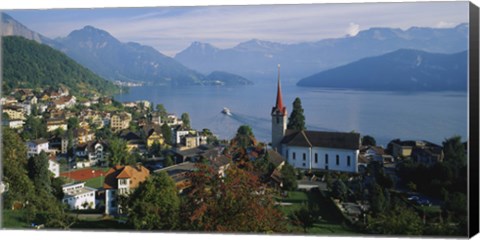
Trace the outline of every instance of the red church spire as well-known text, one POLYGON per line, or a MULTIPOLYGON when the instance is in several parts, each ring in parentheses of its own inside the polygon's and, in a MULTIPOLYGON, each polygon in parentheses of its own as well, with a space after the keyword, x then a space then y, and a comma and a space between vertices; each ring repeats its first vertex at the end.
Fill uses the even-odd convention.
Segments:
POLYGON ((286 109, 283 104, 281 88, 280 77, 280 64, 278 64, 278 81, 277 92, 276 105, 274 109, 279 112, 283 114, 283 116, 286 112, 286 109))

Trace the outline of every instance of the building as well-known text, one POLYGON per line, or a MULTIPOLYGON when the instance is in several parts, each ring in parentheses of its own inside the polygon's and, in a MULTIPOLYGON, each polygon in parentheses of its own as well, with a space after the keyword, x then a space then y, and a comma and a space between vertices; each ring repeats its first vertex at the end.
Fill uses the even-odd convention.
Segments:
POLYGON ((62 129, 65 131, 67 131, 68 126, 66 121, 65 118, 52 118, 47 120, 47 132, 51 132, 56 130, 57 129, 62 129))
POLYGON ((63 185, 62 189, 64 193, 63 202, 68 205, 70 209, 74 210, 75 209, 79 210, 90 209, 95 209, 96 205, 95 198, 95 194, 96 190, 92 188, 85 186, 85 181, 80 183, 76 183, 63 185))
POLYGON ((59 177, 60 175, 60 164, 56 161, 56 157, 55 156, 51 156, 50 158, 49 156, 49 168, 48 168, 53 174, 55 178, 59 177))
POLYGON ((162 145, 164 145, 165 141, 162 133, 159 131, 153 128, 148 131, 147 143, 147 147, 149 148, 155 143, 162 145))
POLYGON ((287 116, 287 112, 286 108, 283 104, 280 80, 280 66, 278 66, 278 79, 276 103, 271 112, 272 120, 272 148, 281 154, 294 168, 306 170, 330 170, 348 172, 358 172, 358 161, 360 145, 360 134, 356 133, 333 132, 315 131, 305 131, 287 130, 286 126, 287 116))
POLYGON ((110 126, 112 130, 112 131, 116 132, 121 130, 129 128, 130 124, 130 123, 132 120, 131 114, 124 112, 120 113, 111 115, 110 122, 110 126))
POLYGON ((440 146, 430 142, 426 141, 417 141, 415 146, 412 151, 411 156, 411 157, 414 162, 421 163, 428 166, 431 166, 435 164, 443 161, 444 157, 443 148, 440 146))
POLYGON ((116 214, 122 212, 118 202, 118 196, 124 196, 128 195, 149 177, 150 173, 148 169, 140 165, 134 167, 130 166, 122 166, 118 165, 107 170, 103 187, 105 190, 105 214, 116 214))
POLYGON ((2 125, 6 126, 13 129, 17 129, 22 128, 25 123, 23 120, 17 119, 13 119, 3 118, 2 121, 2 125))
POLYGON ((14 105, 4 105, 2 108, 2 113, 6 113, 9 117, 10 119, 14 119, 25 120, 26 110, 22 107, 14 105))
POLYGON ((32 140, 27 142, 26 144, 27 148, 27 156, 29 157, 37 155, 39 155, 42 151, 47 152, 49 151, 49 141, 45 139, 41 138, 41 139, 32 140))

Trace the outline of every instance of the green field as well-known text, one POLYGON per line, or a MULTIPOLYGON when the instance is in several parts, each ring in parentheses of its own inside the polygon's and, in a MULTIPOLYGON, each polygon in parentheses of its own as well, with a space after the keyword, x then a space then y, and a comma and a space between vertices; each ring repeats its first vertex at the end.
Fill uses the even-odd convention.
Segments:
POLYGON ((100 176, 100 177, 93 178, 88 180, 85 182, 85 186, 93 188, 98 189, 102 187, 103 187, 103 183, 105 178, 104 176, 100 176))

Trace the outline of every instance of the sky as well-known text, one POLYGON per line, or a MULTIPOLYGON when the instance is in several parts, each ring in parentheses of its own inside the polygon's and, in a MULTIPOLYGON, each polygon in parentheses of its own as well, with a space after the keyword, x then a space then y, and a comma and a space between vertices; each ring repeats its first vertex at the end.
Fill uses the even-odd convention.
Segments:
POLYGON ((254 39, 284 43, 312 42, 327 38, 336 38, 354 34, 372 27, 387 27, 407 29, 413 26, 424 27, 452 27, 464 22, 468 22, 468 2, 404 2, 402 3, 356 3, 344 4, 336 3, 255 5, 239 6, 152 7, 114 8, 25 10, 8 10, 4 11, 31 29, 50 38, 65 37, 72 31, 90 25, 105 30, 123 42, 131 41, 151 46, 167 55, 172 56, 186 48, 194 41, 206 42, 220 48, 229 48, 247 40, 254 39))

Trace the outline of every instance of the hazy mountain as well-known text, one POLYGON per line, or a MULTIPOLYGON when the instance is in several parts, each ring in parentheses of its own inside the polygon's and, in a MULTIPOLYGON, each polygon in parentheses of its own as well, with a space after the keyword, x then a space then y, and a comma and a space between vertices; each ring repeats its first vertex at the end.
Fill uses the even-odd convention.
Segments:
POLYGON ((324 71, 301 80, 296 84, 300 86, 356 89, 369 90, 404 91, 465 91, 467 88, 467 51, 451 54, 446 54, 430 53, 422 51, 402 49, 380 56, 366 58, 350 64, 324 71))
POLYGON ((233 74, 225 72, 217 71, 215 71, 206 76, 204 84, 219 85, 227 85, 231 86, 236 85, 252 85, 253 83, 249 80, 238 75, 233 74))
POLYGON ((135 43, 122 43, 107 32, 90 26, 87 26, 82 29, 73 31, 67 37, 56 40, 61 44, 61 50, 83 65, 95 72, 108 79, 114 80, 131 81, 140 81, 158 84, 177 85, 183 85, 200 84, 204 76, 187 68, 169 57, 162 54, 153 48, 135 43))
POLYGON ((1 36, 20 36, 30 40, 33 40, 39 43, 52 44, 52 40, 44 36, 29 29, 25 26, 19 22, 17 21, 7 14, 3 13, 0 13, 1 17, 0 28, 1 32, 1 36))
POLYGON ((226 71, 238 74, 251 79, 271 79, 275 78, 276 67, 279 62, 282 66, 282 80, 297 80, 320 71, 346 64, 364 58, 383 54, 404 48, 415 49, 429 52, 448 53, 453 53, 466 50, 468 43, 468 24, 461 24, 453 28, 423 28, 413 27, 407 30, 387 28, 373 28, 359 32, 356 36, 346 36, 346 37, 294 44, 284 44, 258 40, 254 39, 240 44, 232 48, 224 49, 217 48, 207 43, 194 43, 176 55, 174 58, 186 66, 201 72, 206 73, 216 70, 226 71))
POLYGON ((71 92, 78 96, 78 94, 84 96, 92 93, 109 94, 113 94, 120 89, 112 83, 100 77, 71 59, 63 53, 43 44, 18 36, 7 36, 3 38, 3 76, 2 87, 4 92, 8 92, 13 89, 18 88, 31 88, 35 89, 52 87, 67 86, 71 92))

